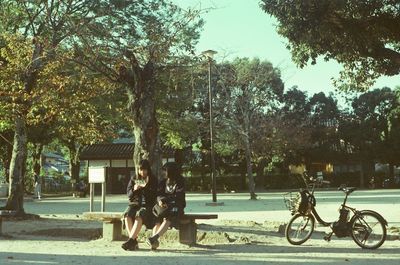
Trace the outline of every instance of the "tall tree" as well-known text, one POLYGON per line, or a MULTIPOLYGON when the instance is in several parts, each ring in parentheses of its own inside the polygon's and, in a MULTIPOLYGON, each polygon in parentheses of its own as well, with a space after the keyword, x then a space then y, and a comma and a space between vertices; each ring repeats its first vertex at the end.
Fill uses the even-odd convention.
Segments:
POLYGON ((277 30, 279 34, 287 38, 289 42, 287 46, 292 52, 293 59, 300 67, 304 67, 307 63, 315 64, 318 56, 323 56, 325 60, 335 59, 345 67, 337 81, 335 85, 348 89, 366 90, 373 84, 375 79, 381 75, 392 76, 400 74, 400 36, 399 32, 400 22, 400 12, 398 0, 390 0, 357 1, 349 0, 332 1, 326 0, 295 0, 291 1, 271 0, 261 0, 261 7, 264 11, 277 18, 278 22, 277 30))
POLYGON ((102 20, 94 27, 80 33, 80 39, 75 43, 76 53, 76 60, 94 71, 102 73, 124 88, 128 96, 127 106, 129 110, 134 132, 135 140, 134 161, 136 166, 141 158, 146 158, 151 161, 153 170, 157 175, 160 168, 160 150, 159 127, 156 112, 156 103, 155 99, 157 90, 155 82, 158 78, 158 71, 169 64, 176 64, 174 58, 180 55, 193 53, 193 48, 199 37, 199 31, 203 23, 199 17, 200 11, 190 9, 184 10, 165 0, 143 0, 139 1, 108 1, 100 12, 107 15, 107 19, 102 20))
POLYGON ((331 95, 327 96, 322 92, 312 95, 309 101, 310 115, 309 125, 311 129, 312 146, 307 150, 306 159, 306 165, 309 165, 313 161, 328 163, 337 159, 338 155, 337 145, 339 140, 337 133, 337 128, 339 124, 340 112, 335 98, 331 95))
POLYGON ((255 139, 259 134, 259 128, 263 115, 275 108, 277 103, 282 96, 283 92, 283 83, 280 77, 280 71, 269 62, 257 59, 237 58, 231 63, 227 63, 218 66, 220 78, 216 89, 218 92, 215 98, 219 99, 216 108, 220 121, 230 131, 235 135, 234 142, 236 146, 244 151, 246 163, 249 189, 251 199, 256 199, 254 178, 252 165, 253 147, 256 143, 255 139))
POLYGON ((14 210, 24 215, 23 200, 23 185, 26 166, 27 148, 27 117, 35 101, 40 101, 44 94, 45 88, 40 83, 44 76, 43 70, 56 61, 58 52, 63 42, 77 33, 93 21, 94 17, 94 10, 100 2, 86 0, 57 1, 37 0, 22 1, 4 0, 0 2, 0 33, 18 37, 18 41, 3 41, 3 52, 11 52, 22 60, 12 56, 2 56, 7 71, 15 71, 14 79, 6 79, 11 82, 5 84, 7 89, 12 90, 12 101, 15 121, 14 127, 15 131, 12 157, 10 165, 10 192, 5 208, 14 210), (19 45, 24 45, 24 47, 14 48, 19 45))
MULTIPOLYGON (((123 120, 120 115, 126 112, 119 113, 120 93, 108 80, 99 76, 89 75, 84 69, 80 69, 80 75, 70 79, 65 88, 61 96, 56 101, 60 106, 58 114, 56 118, 56 132, 57 138, 68 150, 69 165, 70 175, 73 180, 78 181, 80 168, 80 161, 79 156, 83 146, 110 139, 116 134, 116 125, 123 120)), ((79 70, 75 67, 75 71, 79 70)))
POLYGON ((275 131, 271 138, 270 149, 275 151, 276 156, 281 157, 281 160, 286 168, 291 164, 299 165, 305 162, 304 158, 306 151, 310 149, 312 144, 312 138, 311 140, 312 130, 310 124, 311 111, 308 97, 306 93, 297 89, 298 88, 294 87, 285 92, 282 102, 282 106, 277 113, 270 118, 271 122, 275 131))
POLYGON ((198 101, 202 99, 206 90, 204 86, 204 78, 207 74, 199 66, 198 62, 195 61, 181 62, 180 67, 172 67, 164 69, 159 75, 157 82, 158 89, 157 100, 157 114, 159 118, 161 137, 165 144, 179 150, 190 147, 194 144, 198 142, 200 137, 199 132, 202 119, 199 114, 197 109, 198 101))
POLYGON ((396 140, 399 136, 399 132, 397 131, 399 122, 398 123, 399 116, 395 113, 399 107, 398 99, 393 91, 387 87, 382 89, 377 89, 362 94, 358 97, 354 98, 352 105, 355 119, 358 123, 361 130, 358 130, 359 133, 356 137, 360 139, 352 139, 356 143, 360 143, 359 147, 362 154, 369 153, 369 157, 373 159, 379 160, 384 163, 388 163, 390 168, 389 175, 392 181, 394 177, 394 166, 398 161, 397 156, 399 153, 399 149, 397 145, 398 141, 396 140))

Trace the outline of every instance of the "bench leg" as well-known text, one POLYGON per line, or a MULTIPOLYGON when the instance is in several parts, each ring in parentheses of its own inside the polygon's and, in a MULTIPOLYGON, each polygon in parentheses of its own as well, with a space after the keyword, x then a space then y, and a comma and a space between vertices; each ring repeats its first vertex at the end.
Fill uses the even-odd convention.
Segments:
POLYGON ((122 224, 119 220, 119 222, 103 222, 103 238, 110 241, 119 240, 122 238, 122 224))
POLYGON ((180 243, 188 245, 194 245, 196 244, 197 230, 197 226, 194 220, 190 220, 189 222, 181 223, 179 227, 179 237, 180 243))

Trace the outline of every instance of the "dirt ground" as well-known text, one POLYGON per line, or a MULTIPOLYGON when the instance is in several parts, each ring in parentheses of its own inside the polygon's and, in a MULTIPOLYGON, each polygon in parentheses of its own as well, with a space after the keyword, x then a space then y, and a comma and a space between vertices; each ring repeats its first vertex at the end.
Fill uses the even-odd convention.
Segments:
POLYGON ((373 251, 362 250, 350 239, 334 239, 329 243, 322 240, 323 231, 318 230, 309 241, 302 246, 292 246, 287 243, 283 233, 284 226, 278 222, 268 222, 260 223, 253 221, 223 220, 215 221, 211 224, 199 224, 198 235, 198 246, 190 247, 178 243, 178 234, 176 230, 171 230, 162 238, 159 250, 151 252, 144 242, 150 231, 142 232, 139 238, 140 249, 136 251, 123 251, 120 246, 123 241, 116 241, 112 242, 104 240, 101 235, 102 226, 101 222, 83 220, 80 215, 43 215, 39 219, 25 220, 3 220, 3 234, 0 238, 0 264, 121 264, 131 262, 146 262, 146 264, 216 264, 283 264, 300 264, 306 261, 316 264, 338 264, 344 262, 354 264, 397 264, 400 257, 399 249, 400 245, 398 228, 390 228, 389 238, 380 249, 373 251))

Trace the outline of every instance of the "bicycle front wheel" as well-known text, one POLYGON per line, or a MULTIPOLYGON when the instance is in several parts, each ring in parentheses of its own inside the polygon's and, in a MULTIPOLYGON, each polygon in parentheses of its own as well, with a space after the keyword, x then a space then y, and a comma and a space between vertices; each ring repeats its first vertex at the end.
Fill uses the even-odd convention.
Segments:
POLYGON ((300 245, 307 241, 311 236, 314 230, 315 218, 311 215, 309 215, 295 214, 289 222, 285 230, 285 234, 286 238, 290 244, 295 245, 300 245))
POLYGON ((386 239, 387 232, 385 224, 382 217, 376 213, 372 212, 361 212, 353 217, 350 223, 351 225, 351 235, 356 244, 362 248, 369 249, 377 249, 383 244, 386 239))

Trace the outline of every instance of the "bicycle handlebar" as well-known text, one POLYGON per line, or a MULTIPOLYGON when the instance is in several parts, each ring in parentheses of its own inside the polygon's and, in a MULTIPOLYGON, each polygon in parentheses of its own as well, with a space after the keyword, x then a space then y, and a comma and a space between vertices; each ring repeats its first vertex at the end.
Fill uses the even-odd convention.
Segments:
POLYGON ((310 188, 308 187, 311 183, 311 185, 318 184, 331 184, 331 182, 326 180, 324 180, 321 178, 316 178, 312 176, 308 175, 308 173, 307 172, 303 172, 303 175, 302 173, 301 177, 304 182, 305 186, 305 188, 310 188))
POLYGON ((312 183, 328 184, 332 183, 331 182, 326 180, 315 178, 310 177, 309 181, 312 183))

